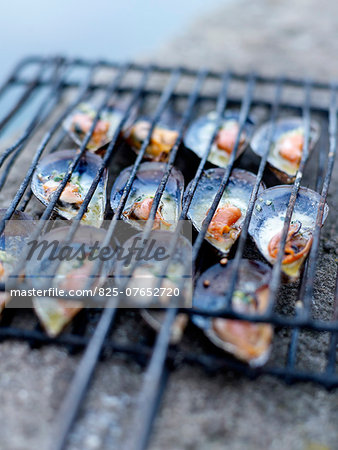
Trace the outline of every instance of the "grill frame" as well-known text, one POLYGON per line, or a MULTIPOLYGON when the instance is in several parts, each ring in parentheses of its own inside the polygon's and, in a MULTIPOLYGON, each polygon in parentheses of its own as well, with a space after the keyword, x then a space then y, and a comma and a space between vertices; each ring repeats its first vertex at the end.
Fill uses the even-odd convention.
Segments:
MULTIPOLYGON (((185 130, 191 119, 197 101, 217 100, 218 124, 228 103, 240 105, 240 132, 253 105, 269 107, 271 111, 270 120, 273 127, 280 109, 292 109, 303 112, 305 131, 305 155, 307 151, 311 111, 328 116, 329 124, 329 138, 328 159, 319 158, 320 172, 326 176, 318 178, 316 187, 326 199, 335 159, 337 140, 337 84, 280 77, 266 77, 252 73, 247 75, 232 72, 218 73, 203 69, 198 71, 180 67, 165 67, 154 65, 120 64, 103 61, 92 62, 80 59, 69 60, 60 57, 49 59, 34 57, 21 61, 0 90, 0 97, 12 86, 22 86, 26 88, 21 97, 0 123, 0 131, 13 119, 39 86, 50 87, 51 95, 47 95, 41 106, 18 140, 0 156, 0 167, 8 160, 8 170, 0 180, 0 189, 5 186, 6 176, 32 135, 44 124, 60 101, 63 93, 72 87, 79 89, 77 97, 62 113, 43 138, 25 178, 0 225, 1 233, 5 223, 21 203, 20 210, 25 210, 32 195, 29 191, 24 198, 37 162, 53 136, 58 132, 63 120, 90 91, 105 89, 106 95, 99 108, 103 109, 114 94, 131 93, 131 99, 126 111, 125 120, 136 102, 143 96, 158 96, 159 100, 151 122, 151 129, 135 161, 133 170, 117 212, 111 222, 104 245, 109 242, 137 171, 147 147, 153 129, 171 100, 185 98, 188 104, 183 117, 177 141, 170 155, 162 181, 155 196, 149 222, 144 232, 145 237, 151 230, 151 224, 179 148, 185 130), (286 87, 304 88, 304 103, 281 102, 281 92, 286 87), (112 83, 91 83, 94 72, 103 67, 116 69, 117 73, 112 83), (218 96, 200 95, 200 90, 205 79, 223 80, 223 84, 218 96), (88 76, 82 84, 66 81, 67 70, 75 66, 88 68, 88 76), (269 101, 252 97, 257 84, 272 84, 275 88, 275 97, 269 101), (171 76, 164 90, 146 87, 149 77, 154 72, 171 76), (330 105, 326 107, 312 105, 311 92, 314 88, 330 92, 330 105), (229 97, 229 83, 234 80, 248 84, 243 98, 229 97), (190 91, 176 93, 175 89, 182 75, 195 79, 195 85, 190 91), (120 83, 128 71, 135 71, 142 74, 139 84, 121 87, 120 83), (37 64, 39 69, 33 77, 25 78, 17 75, 22 69, 31 64, 37 64), (47 79, 41 77, 46 68, 52 68, 54 73, 47 79)), ((313 319, 311 313, 311 304, 313 296, 313 283, 319 251, 321 218, 324 203, 322 201, 317 218, 317 224, 312 246, 301 285, 300 298, 294 317, 281 317, 271 310, 264 316, 248 316, 231 310, 231 300, 236 281, 237 273, 235 269, 230 292, 226 300, 227 308, 222 312, 214 315, 256 322, 267 322, 292 329, 290 345, 285 367, 251 368, 230 358, 206 354, 182 353, 169 346, 171 326, 179 309, 173 308, 167 310, 165 321, 153 347, 121 345, 111 340, 109 334, 116 316, 117 299, 109 302, 109 307, 103 310, 92 337, 66 333, 57 338, 50 338, 37 329, 25 330, 0 324, 0 339, 16 339, 28 341, 33 345, 51 344, 64 345, 71 350, 84 348, 85 352, 60 410, 57 425, 55 448, 63 448, 103 349, 108 347, 113 351, 131 355, 148 363, 135 417, 135 432, 127 448, 145 448, 150 436, 151 428, 168 373, 166 362, 172 367, 177 365, 178 361, 201 365, 211 372, 225 368, 243 373, 252 378, 263 374, 274 375, 288 382, 301 381, 310 381, 318 383, 330 389, 338 386, 338 376, 335 372, 338 325, 338 282, 336 286, 334 313, 332 321, 313 319), (330 332, 327 369, 321 373, 298 371, 295 366, 299 336, 302 329, 330 332)), ((41 218, 35 237, 41 233, 52 213, 54 206, 71 174, 72 170, 83 153, 98 120, 98 113, 95 120, 81 147, 80 152, 41 218)), ((254 188, 244 226, 239 240, 234 263, 238 269, 244 249, 249 222, 257 192, 254 188)), ((282 241, 284 245, 293 207, 302 178, 305 161, 303 156, 299 172, 294 183, 285 222, 282 241)), ((280 283, 280 270, 283 252, 280 248, 278 260, 273 269, 273 276, 270 286, 270 299, 273 306, 280 283)), ((239 140, 236 145, 218 193, 208 215, 211 219, 228 181, 234 162, 239 140)), ((98 182, 103 171, 118 147, 118 129, 102 161, 102 167, 94 182, 98 182)), ((94 183, 70 229, 69 240, 74 233, 96 187, 94 183)), ((208 221, 193 245, 193 260, 197 260, 208 221)), ((268 146, 265 155, 261 160, 257 176, 256 189, 265 171, 268 146)), ((208 154, 204 154, 195 176, 195 188, 204 168, 208 154)), ((55 151, 62 143, 64 134, 61 130, 60 137, 50 151, 55 151)), ((189 196, 181 217, 185 218, 189 203, 189 196)), ((210 140, 209 151, 213 140, 214 135, 210 140)), ((179 235, 179 227, 175 235, 179 235)))

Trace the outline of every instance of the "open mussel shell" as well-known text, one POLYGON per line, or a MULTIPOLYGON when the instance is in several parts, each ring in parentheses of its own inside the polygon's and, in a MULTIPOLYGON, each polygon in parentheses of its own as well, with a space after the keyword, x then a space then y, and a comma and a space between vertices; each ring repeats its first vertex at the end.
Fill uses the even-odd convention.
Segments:
MULTIPOLYGON (((263 323, 251 323, 239 320, 197 315, 192 316, 192 321, 201 328, 213 344, 252 366, 261 366, 266 362, 269 356, 273 334, 273 329, 271 325, 263 323)), ((249 314, 263 314, 268 306, 269 291, 268 286, 271 270, 267 265, 257 261, 242 260, 240 265, 237 282, 232 301, 232 307, 235 312, 249 314)), ((214 313, 225 308, 225 301, 226 295, 230 288, 232 273, 232 260, 225 266, 218 264, 211 267, 199 277, 197 281, 193 301, 193 308, 214 313)))
POLYGON ((33 305, 35 312, 48 336, 55 337, 59 335, 64 329, 82 309, 82 303, 78 301, 61 300, 49 297, 35 297, 33 300, 33 305))
MULTIPOLYGON (((5 282, 8 278, 8 276, 13 275, 13 271, 19 260, 20 256, 23 252, 31 234, 34 232, 34 221, 32 217, 25 213, 19 211, 15 211, 10 220, 6 222, 5 228, 0 238, 0 281, 5 282)), ((0 313, 1 313, 12 297, 6 292, 0 292, 0 313)), ((7 209, 0 209, 0 222, 7 212, 7 209)))
MULTIPOLYGON (((283 118, 276 121, 267 162, 271 170, 276 176, 280 180, 284 183, 293 183, 299 166, 299 161, 292 162, 288 159, 280 155, 280 146, 283 139, 290 138, 285 150, 292 153, 292 145, 298 146, 296 141, 293 145, 292 140, 300 136, 304 138, 304 120, 300 117, 289 117, 283 118)), ((259 156, 263 158, 271 128, 271 123, 265 123, 256 131, 251 141, 251 149, 259 156)), ((313 150, 319 138, 320 132, 320 127, 318 123, 312 120, 310 126, 309 153, 313 150)))
MULTIPOLYGON (((123 220, 135 228, 141 230, 144 226, 148 217, 154 196, 163 176, 165 169, 165 163, 148 162, 141 164, 135 178, 121 216, 123 220)), ((173 231, 180 215, 182 206, 182 200, 184 189, 184 179, 182 173, 173 167, 158 207, 155 221, 154 228, 173 231)), ((111 208, 115 212, 118 206, 123 193, 124 188, 134 167, 131 166, 122 171, 113 186, 111 194, 111 208)))
MULTIPOLYGON (((33 218, 29 215, 20 211, 15 211, 12 216, 11 219, 6 222, 4 231, 0 238, 0 261, 11 265, 9 260, 18 260, 23 251, 24 246, 30 236, 34 231, 35 227, 33 218), (8 256, 8 261, 6 261, 6 253, 8 256)), ((7 212, 7 209, 0 209, 0 222, 7 212)))
POLYGON ((1 314, 11 299, 11 296, 6 292, 1 292, 0 295, 0 316, 1 318, 1 314))
MULTIPOLYGON (((70 179, 55 206, 54 209, 59 215, 69 220, 73 219, 77 214, 87 194, 101 164, 101 158, 96 155, 86 152, 81 158, 70 179)), ((33 176, 31 187, 34 194, 43 204, 47 206, 53 194, 67 172, 70 165, 75 158, 77 154, 76 150, 62 150, 48 155, 40 161, 33 176)), ((100 227, 103 221, 106 203, 106 195, 107 173, 105 170, 93 195, 87 210, 82 219, 83 224, 100 227)))
MULTIPOLYGON (((164 118, 155 126, 145 153, 143 159, 156 162, 165 162, 168 160, 170 152, 178 137, 177 122, 174 118, 164 118)), ((138 153, 149 133, 151 125, 150 119, 146 117, 142 117, 137 119, 134 123, 123 131, 123 136, 130 147, 137 153, 138 153)))
MULTIPOLYGON (((218 132, 227 130, 226 141, 222 144, 217 145, 217 137, 213 143, 208 157, 208 161, 216 166, 224 168, 228 165, 232 150, 233 150, 239 129, 239 113, 234 111, 227 111, 224 115, 223 123, 218 132)), ((187 131, 184 140, 185 147, 192 151, 201 159, 206 152, 217 120, 217 113, 213 111, 204 116, 201 116, 193 122, 187 131)), ((241 135, 239 144, 236 155, 236 159, 244 152, 247 147, 253 132, 253 122, 249 117, 244 125, 244 129, 241 135)))
MULTIPOLYGON (((127 263, 125 259, 117 259, 114 268, 114 279, 118 287, 127 286, 126 292, 130 293, 126 299, 126 306, 141 309, 141 315, 148 325, 156 331, 160 330, 165 313, 159 310, 146 308, 170 308, 177 299, 180 306, 190 307, 192 299, 192 249, 191 244, 187 238, 180 236, 174 255, 165 255, 171 258, 167 273, 163 278, 161 274, 164 259, 160 261, 154 257, 146 257, 137 259, 137 266, 134 273, 130 275, 131 268, 138 257, 136 252, 131 260, 127 263), (157 287, 160 280, 162 281, 161 290, 157 287), (180 293, 182 298, 176 299, 180 293), (191 263, 189 268, 189 260, 191 263)), ((159 248, 169 249, 173 237, 172 233, 164 231, 153 231, 146 243, 142 239, 141 233, 132 237, 122 246, 126 249, 134 248, 134 244, 143 249, 144 254, 147 254, 147 249, 151 247, 153 256, 159 248)), ((188 320, 187 315, 179 313, 175 320, 171 332, 171 342, 176 343, 181 339, 188 320)))
MULTIPOLYGON (((102 147, 106 146, 112 139, 124 115, 120 109, 108 107, 100 114, 99 119, 92 136, 87 145, 88 150, 94 153, 102 153, 102 147)), ((63 124, 64 128, 68 133, 72 140, 79 146, 81 146, 84 140, 86 135, 90 128, 96 115, 97 111, 93 106, 87 103, 81 103, 65 120, 63 124)))
MULTIPOLYGON (((174 345, 179 343, 182 340, 184 332, 189 320, 188 315, 183 313, 178 313, 176 317, 172 326, 171 332, 170 343, 174 345)), ((150 309, 142 309, 140 313, 143 319, 151 328, 157 332, 160 332, 161 328, 163 325, 165 314, 163 311, 158 311, 150 309)))
MULTIPOLYGON (((62 248, 66 249, 62 243, 66 237, 70 227, 63 227, 57 228, 41 237, 41 242, 46 242, 46 249, 41 258, 39 253, 40 252, 39 241, 37 247, 39 250, 34 253, 27 271, 26 276, 31 285, 37 289, 46 288, 41 286, 48 279, 52 280, 48 288, 57 288, 66 292, 72 290, 80 290, 84 289, 92 272, 95 261, 87 258, 96 243, 101 244, 105 237, 105 230, 87 226, 80 226, 77 230, 71 242, 67 244, 67 248, 71 248, 74 256, 72 257, 63 259, 58 269, 55 277, 53 277, 55 269, 55 259, 53 255, 53 245, 49 246, 49 244, 57 243, 55 254, 61 253, 62 248), (79 256, 75 257, 76 250, 79 256), (81 247, 84 251, 80 252, 81 247)), ((68 300, 51 297, 33 297, 33 306, 38 317, 47 334, 52 337, 56 337, 84 306, 82 302, 78 300, 68 300)), ((107 259, 103 264, 99 275, 94 277, 92 281, 93 286, 102 286, 106 281, 112 272, 113 260, 107 259)))
MULTIPOLYGON (((285 217, 292 190, 292 186, 281 185, 267 189, 258 195, 253 212, 249 228, 249 232, 256 244, 259 250, 266 260, 273 264, 276 258, 271 256, 271 251, 269 251, 269 243, 271 248, 272 238, 276 239, 282 232, 285 217)), ((318 193, 307 188, 301 187, 298 193, 291 221, 291 226, 295 228, 300 243, 303 241, 302 247, 293 249, 293 245, 289 248, 294 252, 295 257, 294 261, 286 262, 283 259, 282 269, 287 281, 294 281, 298 279, 301 271, 302 266, 311 248, 312 237, 314 232, 319 204, 321 197, 318 193)), ((325 222, 329 209, 326 203, 325 206, 322 224, 325 222)), ((278 250, 278 245, 276 248, 276 255, 278 250)))
MULTIPOLYGON (((251 194, 256 181, 256 176, 250 172, 239 169, 234 169, 221 199, 206 234, 205 239, 224 256, 228 255, 232 246, 239 236, 242 228, 251 194), (212 224, 218 213, 228 207, 233 208, 239 217, 237 221, 231 225, 229 231, 218 235, 210 231, 212 224)), ((188 212, 188 218, 193 224, 198 232, 201 228, 218 190, 226 169, 216 168, 204 171, 198 184, 190 205, 188 212)), ((228 224, 219 222, 220 228, 228 224)), ((259 192, 263 191, 264 187, 261 183, 259 192)), ((185 191, 188 193, 190 188, 190 183, 185 191)))

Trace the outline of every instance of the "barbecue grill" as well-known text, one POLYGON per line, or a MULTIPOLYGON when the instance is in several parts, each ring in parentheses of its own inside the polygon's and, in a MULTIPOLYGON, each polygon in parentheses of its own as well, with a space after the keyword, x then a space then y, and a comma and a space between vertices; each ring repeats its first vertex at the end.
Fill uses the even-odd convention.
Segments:
MULTIPOLYGON (((110 336, 119 313, 119 298, 107 299, 106 309, 85 309, 60 337, 50 338, 44 333, 33 314, 19 309, 7 309, 0 323, 0 340, 14 339, 26 341, 33 347, 52 344, 62 346, 71 352, 83 350, 83 355, 57 417, 54 449, 66 448, 67 439, 101 355, 105 352, 124 354, 146 367, 138 405, 134 420, 134 433, 126 448, 146 448, 169 371, 182 364, 200 365, 210 372, 230 370, 254 378, 261 375, 275 376, 287 382, 306 381, 318 383, 329 389, 337 387, 336 354, 338 327, 338 285, 328 293, 326 305, 316 303, 316 283, 320 283, 322 261, 320 236, 322 219, 335 159, 337 138, 337 85, 308 79, 304 80, 285 77, 265 77, 258 74, 218 73, 205 69, 193 70, 183 67, 169 67, 128 63, 124 64, 76 59, 31 57, 20 62, 0 89, 0 95, 7 106, 0 123, 0 132, 12 136, 0 156, 0 183, 2 207, 9 207, 0 225, 1 232, 16 210, 39 214, 35 236, 42 233, 53 213, 53 208, 89 141, 99 116, 95 120, 67 174, 47 207, 37 206, 30 189, 31 178, 41 156, 62 147, 67 137, 61 125, 78 103, 93 96, 101 96, 97 114, 112 100, 122 100, 126 106, 122 120, 102 160, 102 164, 70 230, 70 235, 75 232, 105 168, 109 167, 113 177, 120 171, 122 145, 118 136, 136 104, 140 105, 151 116, 151 128, 134 163, 124 195, 107 231, 106 242, 113 236, 134 178, 148 145, 153 129, 167 109, 174 107, 181 113, 178 136, 153 202, 149 223, 144 231, 145 237, 149 231, 171 170, 182 149, 181 145, 186 129, 198 112, 216 109, 218 117, 210 144, 192 177, 192 185, 184 205, 181 219, 185 218, 198 181, 207 162, 208 153, 226 108, 239 108, 239 136, 249 115, 270 121, 272 130, 279 116, 291 112, 304 118, 305 148, 309 143, 310 121, 313 116, 321 123, 322 133, 319 143, 307 163, 303 157, 294 183, 285 219, 281 246, 270 284, 271 308, 263 315, 249 315, 233 310, 231 301, 243 255, 251 258, 248 229, 260 183, 265 175, 269 144, 259 162, 244 154, 239 167, 248 168, 257 174, 242 232, 234 256, 234 272, 223 312, 213 315, 255 322, 271 323, 280 330, 286 330, 283 339, 289 341, 286 354, 276 354, 265 367, 252 368, 205 343, 196 349, 188 345, 170 345, 170 329, 180 307, 167 309, 163 326, 154 342, 146 340, 121 344, 110 336), (292 287, 281 287, 281 267, 287 232, 300 185, 308 186, 322 194, 311 250, 300 283, 292 287), (321 367, 298 367, 299 354, 308 350, 302 340, 303 333, 310 333, 313 342, 323 335, 326 347, 321 349, 326 358, 321 367), (24 121, 26 126, 13 142, 13 133, 24 121), (17 316, 28 316, 25 321, 17 322, 17 316)), ((228 166, 205 223, 193 243, 193 263, 198 271, 204 256, 203 241, 209 223, 226 186, 235 163, 235 155, 239 142, 238 138, 228 166)), ((331 268, 335 267, 333 251, 327 255, 331 268)), ((187 332, 203 340, 192 325, 187 332)), ((172 238, 173 249, 180 231, 179 226, 172 238)), ((200 315, 212 314, 201 310, 200 315)), ((93 269, 99 271, 99 264, 93 269)))

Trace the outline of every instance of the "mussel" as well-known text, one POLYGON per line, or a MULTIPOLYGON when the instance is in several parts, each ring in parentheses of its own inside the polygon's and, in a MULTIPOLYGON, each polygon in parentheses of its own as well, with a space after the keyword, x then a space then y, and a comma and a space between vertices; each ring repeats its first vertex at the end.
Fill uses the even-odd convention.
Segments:
MULTIPOLYGON (((144 156, 144 159, 156 162, 165 162, 168 160, 169 154, 178 137, 178 132, 175 125, 166 121, 158 122, 153 131, 144 156)), ((138 153, 147 137, 150 130, 151 124, 150 120, 145 117, 136 120, 131 126, 124 130, 123 135, 126 141, 135 152, 138 153)))
MULTIPOLYGON (((212 343, 252 366, 261 366, 266 362, 269 356, 273 334, 273 329, 271 325, 263 323, 252 323, 238 320, 204 316, 195 314, 191 320, 203 330, 212 343)), ((235 312, 247 314, 263 314, 268 306, 269 291, 268 287, 271 271, 267 265, 257 261, 245 260, 241 261, 237 282, 232 301, 232 308, 235 312)), ((226 266, 218 264, 211 267, 201 275, 197 281, 193 301, 193 307, 205 311, 216 312, 225 308, 225 298, 230 286, 233 262, 229 261, 226 266)))
MULTIPOLYGON (((239 112, 227 111, 224 115, 224 119, 213 143, 208 157, 208 161, 215 165, 223 168, 227 166, 236 142, 239 131, 239 112)), ((203 157, 207 150, 209 142, 214 131, 215 124, 217 119, 217 113, 213 111, 204 116, 200 117, 192 123, 187 132, 184 139, 184 146, 194 152, 199 158, 203 157)), ((249 117, 244 125, 244 129, 240 136, 239 144, 236 155, 236 159, 242 154, 247 147, 253 131, 253 122, 249 117)))
MULTIPOLYGON (((76 216, 93 181, 101 164, 101 159, 96 155, 89 153, 82 156, 78 165, 74 170, 70 180, 66 185, 54 208, 59 215, 67 219, 71 219, 76 216)), ((76 150, 62 150, 48 155, 40 161, 33 176, 31 187, 34 194, 43 204, 48 205, 51 198, 66 174, 70 165, 77 154, 76 150)), ((90 202, 87 211, 82 219, 84 224, 100 227, 103 221, 106 202, 106 194, 107 172, 105 170, 90 202)))
MULTIPOLYGON (((135 228, 142 229, 149 216, 155 193, 164 173, 165 165, 164 163, 149 162, 141 164, 133 183, 122 214, 122 219, 135 228)), ((173 168, 160 201, 157 211, 154 224, 154 229, 170 230, 174 229, 179 218, 184 188, 184 181, 183 176, 179 170, 173 168)), ((133 168, 131 167, 124 169, 114 183, 111 194, 111 206, 114 212, 118 206, 125 186, 133 168)))
MULTIPOLYGON (((20 258, 24 250, 29 237, 34 232, 34 221, 32 217, 20 211, 15 211, 11 219, 6 222, 5 228, 0 240, 0 281, 5 283, 10 275, 16 276, 13 271, 20 258)), ((0 314, 10 300, 10 294, 4 291, 0 293, 0 314)), ((7 209, 0 209, 0 219, 1 221, 7 211, 7 209)))
MULTIPOLYGON (((267 161, 272 172, 284 183, 292 183, 296 176, 302 155, 304 143, 304 122, 302 118, 298 117, 288 117, 277 120, 272 138, 270 149, 267 161)), ((271 123, 264 123, 255 133, 251 142, 251 148, 258 156, 262 157, 265 151, 271 127, 271 123)), ((311 121, 310 127, 309 148, 309 153, 311 152, 318 140, 320 133, 320 125, 315 121, 311 121)))
MULTIPOLYGON (((155 309, 143 309, 147 308, 162 308, 171 307, 177 299, 180 307, 190 307, 192 299, 192 262, 189 268, 189 261, 192 261, 192 246, 187 238, 180 236, 174 254, 162 256, 161 260, 155 256, 159 249, 169 249, 172 238, 172 233, 165 231, 152 231, 146 242, 142 240, 142 234, 131 237, 124 245, 125 249, 135 248, 136 245, 143 249, 145 257, 140 259, 135 252, 130 260, 118 259, 114 266, 114 278, 118 288, 127 285, 126 294, 126 305, 135 308, 140 308, 141 315, 148 325, 156 331, 160 330, 164 317, 164 313, 155 309), (165 256, 170 256, 170 262, 166 275, 162 277, 161 270, 165 256), (131 268, 137 261, 137 266, 132 276, 130 272, 131 268), (153 257, 149 257, 148 249, 152 249, 153 257), (162 281, 161 288, 157 288, 159 280, 162 281)), ((171 331, 171 342, 176 343, 181 339, 188 319, 184 313, 179 313, 176 318, 171 331)))
MULTIPOLYGON (((234 169, 218 206, 208 228, 205 239, 223 255, 227 256, 232 246, 240 235, 251 193, 255 183, 256 178, 254 174, 240 169, 234 169)), ((204 171, 198 184, 190 205, 188 212, 188 217, 198 231, 200 231, 220 184, 226 169, 217 168, 204 171)), ((259 192, 263 192, 264 186, 260 185, 259 192)), ((190 183, 185 191, 189 193, 190 183)))
MULTIPOLYGON (((112 140, 113 136, 123 117, 122 111, 116 108, 108 108, 103 110, 96 125, 92 136, 87 145, 88 150, 94 153, 100 153, 102 148, 112 140)), ((76 144, 80 146, 91 127, 94 119, 97 113, 96 109, 91 105, 87 103, 80 103, 76 110, 65 119, 64 124, 65 129, 76 144)))
MULTIPOLYGON (((255 205, 249 228, 249 232, 256 244, 259 250, 268 262, 274 264, 278 253, 284 222, 286 212, 292 190, 292 186, 281 185, 267 189, 258 195, 255 205)), ((301 187, 297 197, 288 233, 285 250, 285 255, 282 262, 282 270, 288 281, 294 281, 298 279, 301 271, 302 266, 310 250, 315 226, 317 213, 321 197, 318 193, 307 188, 301 187)), ((324 214, 322 224, 325 222, 328 212, 328 207, 325 203, 324 214)))
MULTIPOLYGON (((41 289, 41 284, 50 278, 52 282, 48 288, 57 288, 69 293, 84 289, 93 269, 95 258, 101 249, 101 244, 106 236, 104 230, 86 226, 79 226, 71 242, 64 247, 63 242, 69 231, 69 227, 63 227, 57 228, 42 236, 37 246, 38 251, 33 254, 26 276, 31 285, 37 289, 41 289), (61 262, 54 277, 56 255, 62 255, 67 250, 68 257, 61 258, 61 262), (47 244, 42 256, 40 256, 40 242, 47 244)), ((49 297, 33 297, 33 304, 35 311, 48 335, 52 337, 56 337, 83 307, 84 303, 78 300, 66 300, 61 298, 49 297)), ((103 263, 99 276, 93 277, 93 288, 104 284, 108 276, 112 273, 113 259, 106 259, 103 263)))

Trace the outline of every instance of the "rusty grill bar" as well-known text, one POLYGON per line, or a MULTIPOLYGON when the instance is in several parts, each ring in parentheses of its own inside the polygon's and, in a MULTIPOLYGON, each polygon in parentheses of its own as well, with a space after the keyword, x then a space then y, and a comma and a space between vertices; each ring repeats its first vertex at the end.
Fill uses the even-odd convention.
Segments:
MULTIPOLYGON (((32 329, 12 325, 13 317, 21 312, 6 312, 0 324, 0 340, 15 339, 27 341, 33 346, 52 344, 64 346, 71 351, 83 349, 84 353, 60 410, 55 436, 55 449, 65 448, 68 436, 103 350, 129 355, 147 367, 133 424, 134 432, 125 448, 143 449, 147 447, 153 422, 168 376, 168 367, 173 368, 180 363, 197 364, 212 372, 227 369, 242 373, 252 378, 264 374, 276 376, 288 382, 309 381, 319 383, 329 389, 338 386, 338 375, 336 371, 336 355, 338 324, 338 283, 335 290, 332 320, 315 318, 312 309, 314 294, 314 284, 320 247, 320 227, 336 154, 337 138, 337 85, 308 80, 266 77, 253 73, 245 75, 232 72, 218 73, 204 69, 197 71, 181 67, 167 67, 133 64, 117 64, 104 61, 68 60, 60 57, 48 59, 33 57, 20 62, 0 90, 0 99, 13 88, 20 88, 22 93, 0 121, 0 134, 7 128, 40 89, 47 89, 47 93, 39 103, 39 108, 30 118, 27 126, 14 143, 0 151, 0 168, 7 162, 6 168, 0 179, 0 191, 6 188, 6 181, 10 170, 15 170, 17 159, 29 144, 30 139, 43 129, 48 128, 31 159, 31 163, 0 225, 1 233, 16 209, 23 211, 29 206, 32 195, 30 182, 38 161, 50 144, 49 153, 59 150, 67 134, 61 129, 62 122, 81 101, 98 92, 105 93, 94 121, 66 175, 42 214, 34 235, 38 237, 43 232, 63 189, 84 152, 94 130, 100 114, 112 98, 129 95, 123 117, 104 156, 100 167, 85 199, 70 228, 67 239, 72 239, 105 169, 119 150, 119 135, 135 105, 150 99, 158 99, 151 117, 151 127, 135 161, 119 205, 107 231, 104 245, 109 244, 150 140, 152 132, 171 102, 185 101, 186 105, 182 113, 177 140, 170 154, 163 177, 155 195, 149 219, 143 235, 149 235, 156 212, 184 136, 196 109, 209 102, 216 102, 217 120, 206 152, 200 162, 182 210, 181 219, 185 219, 198 182, 201 176, 225 109, 230 105, 240 108, 238 137, 227 168, 204 224, 193 245, 193 261, 197 266, 205 233, 226 187, 234 164, 242 130, 252 108, 259 107, 268 111, 270 130, 264 154, 260 161, 247 212, 235 255, 230 287, 222 314, 199 310, 200 315, 221 316, 256 322, 267 322, 290 330, 289 351, 280 365, 251 368, 225 354, 221 356, 216 352, 193 352, 170 346, 170 330, 179 308, 168 309, 160 332, 154 345, 134 344, 120 344, 109 337, 116 318, 119 299, 109 300, 108 305, 101 313, 95 312, 96 323, 94 331, 89 333, 86 328, 91 311, 83 311, 81 319, 75 319, 72 331, 53 338, 48 337, 36 323, 32 329), (296 111, 303 116, 305 135, 304 151, 287 209, 280 248, 270 284, 270 309, 263 315, 249 315, 232 310, 232 298, 247 239, 249 225, 260 183, 263 177, 276 121, 280 113, 286 110, 296 111), (303 175, 306 171, 305 162, 309 144, 311 113, 315 113, 327 124, 328 146, 321 145, 318 154, 318 172, 314 188, 323 195, 318 210, 312 246, 300 284, 299 292, 293 313, 287 315, 276 312, 276 301, 280 285, 281 267, 289 224, 303 175), (326 368, 322 371, 306 371, 297 369, 297 355, 299 351, 299 337, 302 330, 310 330, 314 333, 326 332, 330 334, 326 368), (283 94, 291 89, 302 91, 303 101, 282 100, 283 94), (312 101, 314 89, 330 97, 328 103, 312 101), (165 78, 164 86, 152 86, 151 79, 155 74, 165 78), (232 82, 244 86, 244 95, 232 94, 232 82), (110 71, 106 81, 96 81, 95 76, 103 70, 110 71), (204 86, 209 82, 221 83, 217 90, 203 91, 204 86), (263 87, 273 88, 268 97, 256 94, 256 90, 263 87), (70 76, 75 69, 85 71, 84 79, 70 76), (65 106, 65 97, 75 89, 75 98, 65 106), (189 80, 189 88, 178 88, 182 79, 189 80), (131 84, 124 81, 131 73, 136 79, 131 84), (34 69, 31 76, 21 75, 27 68, 34 69)), ((173 235, 171 247, 175 249, 181 229, 179 224, 173 235)), ((93 271, 99 273, 101 263, 97 261, 93 271)), ((162 267, 164 274, 169 264, 162 267)), ((19 268, 24 269, 24 259, 19 268)))

